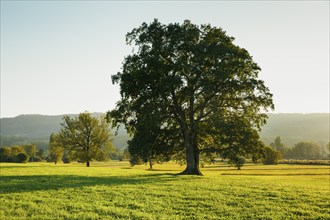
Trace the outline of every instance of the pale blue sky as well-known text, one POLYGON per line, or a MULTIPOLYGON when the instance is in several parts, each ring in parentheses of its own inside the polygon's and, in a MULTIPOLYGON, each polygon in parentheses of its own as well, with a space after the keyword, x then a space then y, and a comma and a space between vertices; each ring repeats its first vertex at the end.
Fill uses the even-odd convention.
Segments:
POLYGON ((227 33, 236 38, 235 43, 248 50, 262 69, 260 76, 274 95, 275 112, 329 112, 329 1, 270 1, 266 2, 256 1, 88 1, 1 1, 1 117, 11 117, 21 114, 44 114, 51 115, 82 112, 86 110, 93 112, 104 112, 113 108, 119 99, 119 87, 111 84, 111 76, 120 70, 124 56, 130 53, 131 49, 125 45, 125 34, 144 22, 150 22, 156 17, 163 23, 183 22, 186 18, 197 24, 209 23, 214 26, 222 27, 227 33))

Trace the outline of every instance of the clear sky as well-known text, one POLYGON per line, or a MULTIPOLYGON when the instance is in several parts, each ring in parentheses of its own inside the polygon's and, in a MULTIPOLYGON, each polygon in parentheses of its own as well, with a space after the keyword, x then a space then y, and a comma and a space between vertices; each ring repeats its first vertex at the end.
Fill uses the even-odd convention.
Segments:
POLYGON ((114 108, 115 104, 119 99, 119 87, 111 84, 111 75, 120 71, 124 56, 132 51, 125 43, 125 34, 145 22, 151 22, 157 17, 161 23, 183 22, 186 18, 197 24, 209 23, 214 26, 222 27, 231 36, 235 37, 235 43, 248 50, 262 69, 260 76, 274 95, 275 113, 290 113, 329 112, 329 1, 162 1, 1 1, 1 117, 12 117, 22 114, 43 114, 52 115, 82 112, 86 110, 92 112, 105 112, 114 108))

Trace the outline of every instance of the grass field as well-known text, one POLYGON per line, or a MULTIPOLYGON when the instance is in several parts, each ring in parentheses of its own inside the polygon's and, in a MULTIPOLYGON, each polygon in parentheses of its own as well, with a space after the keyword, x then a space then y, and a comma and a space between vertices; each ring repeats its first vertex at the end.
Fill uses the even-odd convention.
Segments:
POLYGON ((71 164, 31 163, 23 164, 1 163, 1 206, 0 210, 1 220, 8 219, 330 219, 330 166, 294 165, 276 165, 272 166, 246 165, 239 171, 225 164, 216 164, 202 168, 203 176, 184 176, 172 175, 184 169, 178 165, 169 163, 161 165, 155 165, 153 170, 148 170, 146 165, 137 166, 130 168, 127 162, 112 162, 104 163, 91 162, 91 167, 87 168, 84 164, 75 163, 71 164))

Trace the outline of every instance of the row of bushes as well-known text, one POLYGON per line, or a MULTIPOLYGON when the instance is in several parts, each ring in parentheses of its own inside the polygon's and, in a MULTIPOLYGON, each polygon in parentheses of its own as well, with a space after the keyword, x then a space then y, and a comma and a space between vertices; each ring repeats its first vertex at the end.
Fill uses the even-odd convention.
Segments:
POLYGON ((19 153, 16 155, 9 155, 11 156, 2 155, 0 159, 0 162, 9 162, 24 163, 29 161, 29 156, 25 153, 21 152, 23 153, 19 153))
POLYGON ((40 162, 43 160, 39 157, 31 157, 24 152, 22 152, 15 155, 9 155, 11 156, 2 155, 0 158, 0 162, 11 162, 18 163, 35 162, 40 162))
POLYGON ((43 152, 39 150, 40 151, 37 150, 35 145, 24 145, 20 146, 4 147, 0 148, 0 162, 14 162, 18 163, 33 162, 37 162, 42 161, 42 154, 43 152))

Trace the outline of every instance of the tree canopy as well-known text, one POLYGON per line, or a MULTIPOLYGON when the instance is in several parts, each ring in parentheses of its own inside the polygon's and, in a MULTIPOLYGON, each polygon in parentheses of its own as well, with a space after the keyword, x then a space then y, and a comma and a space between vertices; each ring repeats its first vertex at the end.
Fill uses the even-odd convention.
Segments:
POLYGON ((172 152, 184 152, 187 166, 181 174, 194 174, 201 175, 199 168, 199 155, 203 152, 218 152, 225 158, 233 158, 250 154, 262 145, 259 139, 258 130, 266 121, 267 115, 261 112, 273 107, 272 95, 262 80, 258 79, 260 68, 253 60, 248 51, 235 45, 234 38, 228 36, 222 29, 208 24, 198 26, 187 20, 181 24, 173 23, 165 25, 156 20, 149 24, 144 23, 126 35, 126 40, 128 44, 133 46, 133 52, 124 59, 122 71, 112 76, 113 83, 120 85, 121 99, 114 110, 108 112, 107 117, 116 125, 122 122, 135 138, 144 132, 144 138, 149 138, 152 142, 148 142, 148 146, 165 148, 172 152))
POLYGON ((37 149, 35 144, 26 144, 21 146, 23 147, 23 148, 25 152, 29 157, 32 162, 33 162, 37 152, 37 149))
POLYGON ((64 149, 62 145, 60 144, 59 143, 59 139, 58 141, 59 136, 53 133, 50 135, 49 146, 49 159, 57 164, 58 161, 61 161, 64 153, 64 149))
POLYGON ((321 148, 318 144, 311 142, 300 142, 296 144, 295 145, 293 148, 289 149, 287 153, 287 157, 291 158, 308 159, 316 159, 321 158, 321 148))
POLYGON ((67 150, 71 159, 77 159, 81 162, 86 162, 86 166, 89 167, 91 159, 104 160, 107 156, 109 152, 113 147, 111 141, 111 136, 109 128, 110 125, 106 122, 105 118, 103 117, 99 120, 97 117, 93 117, 90 113, 86 112, 84 113, 80 113, 78 117, 71 118, 68 116, 63 117, 62 127, 60 131, 57 136, 56 141, 67 150))

